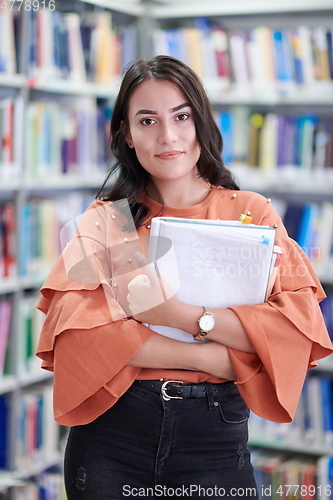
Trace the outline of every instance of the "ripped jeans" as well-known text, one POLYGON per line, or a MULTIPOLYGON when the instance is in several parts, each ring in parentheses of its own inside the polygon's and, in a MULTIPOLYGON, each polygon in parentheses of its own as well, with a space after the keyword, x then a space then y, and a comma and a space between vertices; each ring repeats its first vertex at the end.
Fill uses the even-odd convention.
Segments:
POLYGON ((247 447, 249 412, 235 384, 229 382, 227 394, 215 396, 212 388, 218 384, 204 383, 207 395, 203 397, 188 397, 166 400, 159 394, 133 384, 115 405, 91 423, 71 428, 65 452, 65 483, 68 500, 117 500, 131 498, 158 499, 192 497, 216 499, 226 496, 235 499, 258 498, 252 465, 247 447))

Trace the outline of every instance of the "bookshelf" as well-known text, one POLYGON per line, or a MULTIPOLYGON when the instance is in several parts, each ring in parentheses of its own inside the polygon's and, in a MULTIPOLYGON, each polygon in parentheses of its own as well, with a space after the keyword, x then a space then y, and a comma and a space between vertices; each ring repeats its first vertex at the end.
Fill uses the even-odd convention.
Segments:
POLYGON ((6 21, 6 29, 15 39, 15 52, 5 51, 0 32, 0 61, 8 70, 0 69, 0 134, 3 147, 0 158, 0 225, 6 229, 5 251, 1 230, 0 275, 0 324, 0 338, 6 338, 0 346, 0 420, 0 499, 39 498, 40 492, 58 499, 65 498, 61 471, 63 442, 65 431, 54 422, 52 414, 52 374, 41 369, 34 353, 42 318, 35 309, 38 293, 50 267, 61 250, 59 235, 60 228, 70 218, 82 213, 103 182, 110 159, 105 154, 108 137, 108 124, 123 65, 138 55, 138 25, 145 9, 140 3, 110 0, 68 1, 58 0, 54 10, 47 1, 45 10, 19 9, 19 2, 4 2, 8 10, 0 9, 0 24, 6 21), (95 28, 95 44, 108 42, 114 56, 114 65, 106 63, 107 53, 103 58, 92 53, 89 36, 95 28), (85 52, 76 46, 81 34, 81 21, 85 26, 85 52), (41 39, 35 36, 36 24, 41 28, 41 39), (63 44, 67 36, 67 59, 63 44), (81 67, 75 66, 76 60, 81 60, 81 67))
MULTIPOLYGON (((333 143, 325 150, 326 164, 319 153, 320 123, 332 121, 333 75, 332 47, 323 54, 330 63, 330 73, 320 77, 315 56, 319 54, 318 41, 327 30, 331 32, 333 24, 333 4, 329 1, 315 3, 298 1, 289 2, 239 1, 175 2, 171 0, 152 4, 150 12, 153 28, 151 36, 152 55, 164 52, 184 60, 200 74, 214 107, 224 140, 224 160, 234 173, 242 189, 258 191, 271 199, 283 218, 291 204, 305 205, 316 211, 316 229, 308 227, 309 234, 313 231, 328 233, 333 223, 319 225, 325 211, 331 210, 333 201, 333 158, 328 159, 333 143), (282 134, 277 134, 284 120, 293 124, 289 130, 290 135, 295 132, 294 124, 303 120, 315 124, 307 140, 314 147, 308 154, 293 150, 291 157, 282 159, 277 153, 284 149, 290 152, 290 143, 281 143, 282 134), (301 61, 304 80, 299 80, 294 66, 297 53, 291 42, 297 33, 302 41, 303 53, 306 38, 310 42, 307 62, 301 61), (267 117, 277 133, 270 136, 267 117), (264 148, 267 143, 274 145, 275 153, 264 148), (283 47, 272 44, 273 34, 283 47), (263 72, 264 66, 276 71, 272 74, 263 72), (256 140, 256 158, 250 146, 256 140), (265 62, 259 68, 254 60, 265 62), (266 131, 259 130, 266 122, 266 131), (257 139, 261 132, 262 143, 257 139), (251 131, 251 120, 255 123, 251 131)), ((301 400, 297 416, 293 424, 274 424, 251 415, 250 422, 250 443, 253 448, 253 462, 256 468, 258 484, 272 483, 278 477, 281 485, 286 479, 293 468, 293 484, 317 482, 318 490, 311 493, 320 499, 320 489, 332 481, 328 474, 333 462, 333 449, 330 432, 327 427, 332 428, 332 414, 327 416, 328 397, 320 392, 320 382, 327 379, 332 397, 333 371, 332 358, 316 369, 309 378, 309 385, 316 396, 317 412, 301 400)), ((326 250, 330 256, 322 267, 315 257, 312 262, 329 296, 325 313, 330 332, 333 338, 331 299, 333 280, 332 251, 332 236, 326 250)), ((259 488, 259 497, 263 499, 266 495, 259 488)))
MULTIPOLYGON (((153 55, 151 34, 156 31, 155 43, 166 43, 162 36, 165 29, 183 35, 185 28, 196 28, 194 42, 213 25, 221 29, 224 42, 229 43, 227 33, 249 33, 258 26, 273 30, 292 30, 300 25, 312 30, 327 25, 333 34, 333 6, 331 0, 274 0, 270 2, 262 0, 231 0, 183 1, 65 0, 56 0, 56 13, 34 13, 14 7, 10 21, 15 33, 15 60, 10 61, 15 71, 0 71, 0 134, 3 134, 4 113, 14 106, 11 140, 8 159, 0 157, 0 218, 5 205, 14 208, 14 222, 10 240, 14 242, 14 258, 16 265, 4 273, 0 257, 0 316, 3 302, 9 303, 11 318, 8 333, 8 350, 6 364, 0 377, 0 407, 7 407, 6 444, 6 463, 0 476, 0 499, 12 500, 20 491, 36 495, 36 484, 57 484, 59 500, 65 498, 59 474, 61 465, 62 431, 54 424, 50 431, 54 440, 42 458, 43 445, 35 461, 33 454, 23 453, 22 442, 18 444, 17 433, 23 402, 38 408, 37 392, 52 383, 52 375, 41 371, 30 359, 35 339, 30 325, 39 321, 32 312, 38 289, 43 282, 51 263, 62 248, 56 242, 47 259, 40 257, 31 235, 37 234, 33 217, 51 217, 56 228, 81 212, 101 186, 109 159, 104 153, 107 137, 105 132, 119 84, 121 68, 135 56, 149 57, 153 55), (113 41, 112 50, 118 65, 94 67, 89 58, 80 57, 81 67, 71 68, 63 52, 52 51, 57 45, 49 36, 55 25, 58 29, 71 26, 75 40, 75 28, 82 23, 86 28, 86 36, 92 26, 97 27, 113 41), (51 159, 44 154, 50 143, 48 134, 31 134, 42 123, 48 123, 58 140, 51 159), (94 138, 84 158, 78 157, 77 144, 83 144, 85 135, 82 131, 94 138), (33 36, 34 24, 39 19, 47 28, 42 41, 33 36), (24 333, 29 337, 29 355, 21 350, 24 333), (99 125, 92 128, 79 127, 91 120, 99 125), (90 114, 84 117, 79 112, 87 108, 90 114), (69 154, 66 161, 61 154, 64 149, 69 154), (208 19, 211 25, 203 24, 202 18, 208 19), (30 326, 22 327, 24 320, 30 326), (74 11, 76 17, 67 16, 74 11)), ((244 129, 251 114, 283 116, 296 117, 306 113, 333 121, 333 75, 326 81, 312 81, 311 85, 286 84, 276 79, 262 85, 241 85, 235 78, 234 69, 226 75, 218 75, 216 67, 214 75, 204 74, 203 80, 220 121, 222 112, 228 121, 233 111, 244 129)), ((227 162, 237 177, 243 189, 256 190, 270 197, 284 212, 289 202, 306 203, 310 201, 321 207, 324 201, 333 203, 333 164, 321 165, 321 169, 307 168, 291 164, 264 166, 248 164, 248 136, 234 138, 225 129, 226 141, 234 145, 227 162)), ((256 422, 252 443, 256 448, 306 455, 317 461, 323 456, 333 456, 332 445, 323 442, 294 440, 280 430, 270 428, 266 435, 256 422)), ((324 269, 319 275, 329 294, 333 292, 333 263, 329 270, 324 269)), ((318 377, 325 373, 332 377, 333 367, 331 358, 325 366, 317 370, 318 377)), ((40 237, 43 241, 54 237, 45 227, 40 237)), ((207 62, 212 60, 211 47, 206 43, 207 62)), ((0 416, 0 434, 4 427, 0 416)))

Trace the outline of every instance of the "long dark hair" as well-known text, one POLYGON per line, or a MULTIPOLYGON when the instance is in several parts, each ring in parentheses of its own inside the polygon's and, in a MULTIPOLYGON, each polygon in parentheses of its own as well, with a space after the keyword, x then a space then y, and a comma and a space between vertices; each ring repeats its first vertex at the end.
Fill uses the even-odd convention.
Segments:
POLYGON ((138 201, 142 192, 146 190, 150 182, 150 176, 139 162, 134 149, 128 147, 125 138, 129 126, 128 119, 128 108, 130 98, 137 87, 145 81, 153 78, 172 82, 183 92, 192 109, 195 123, 197 139, 200 149, 200 155, 197 165, 199 175, 205 179, 211 184, 235 190, 239 189, 231 173, 225 166, 221 157, 223 145, 222 137, 215 120, 207 94, 199 78, 190 67, 175 58, 161 55, 155 57, 148 61, 138 60, 132 64, 125 73, 122 82, 114 107, 111 121, 110 138, 110 148, 117 161, 111 168, 105 181, 97 196, 99 197, 108 179, 114 175, 114 179, 108 192, 102 195, 105 201, 114 201, 126 198, 128 200, 136 227, 142 225, 149 215, 149 208, 138 201))

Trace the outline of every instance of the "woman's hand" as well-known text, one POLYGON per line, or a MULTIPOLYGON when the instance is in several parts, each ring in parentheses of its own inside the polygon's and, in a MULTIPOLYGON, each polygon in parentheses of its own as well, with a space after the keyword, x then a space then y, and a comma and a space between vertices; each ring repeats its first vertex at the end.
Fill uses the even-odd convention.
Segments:
POLYGON ((197 347, 197 354, 199 354, 196 364, 196 369, 203 372, 208 373, 214 376, 228 380, 236 380, 237 377, 230 359, 228 351, 224 345, 211 341, 197 347))
POLYGON ((151 324, 169 326, 173 326, 172 321, 175 312, 181 305, 180 301, 176 298, 175 293, 167 282, 158 276, 152 264, 148 264, 142 268, 145 274, 137 275, 128 285, 129 292, 127 296, 128 303, 134 319, 141 322, 151 324))

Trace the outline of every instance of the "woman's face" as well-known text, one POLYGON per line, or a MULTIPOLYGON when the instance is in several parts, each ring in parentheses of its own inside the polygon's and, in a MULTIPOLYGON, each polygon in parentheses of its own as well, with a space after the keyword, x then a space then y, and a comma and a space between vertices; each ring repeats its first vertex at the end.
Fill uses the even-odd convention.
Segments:
POLYGON ((190 104, 184 94, 171 81, 151 79, 142 83, 134 92, 130 99, 128 114, 129 130, 125 138, 130 147, 134 147, 139 161, 143 168, 151 175, 156 185, 161 185, 161 182, 165 182, 189 178, 198 173, 196 165, 200 155, 200 149, 197 141, 194 117, 190 104))

